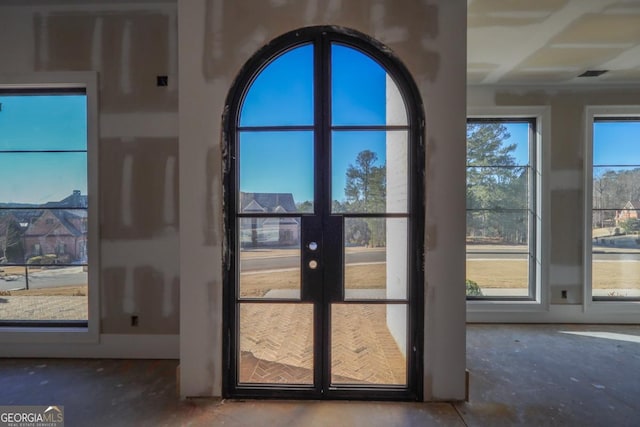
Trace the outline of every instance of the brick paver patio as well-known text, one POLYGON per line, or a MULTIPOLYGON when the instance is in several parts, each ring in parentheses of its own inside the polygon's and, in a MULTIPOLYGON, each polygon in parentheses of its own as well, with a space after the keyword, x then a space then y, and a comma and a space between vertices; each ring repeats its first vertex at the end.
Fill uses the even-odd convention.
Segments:
MULTIPOLYGON (((313 380, 313 349, 312 306, 308 304, 249 303, 241 305, 240 347, 241 352, 240 373, 240 383, 270 383, 311 384, 313 380)), ((332 383, 401 385, 406 384, 406 364, 405 359, 386 325, 386 306, 378 304, 353 304, 345 305, 335 304, 332 318, 335 325, 332 337, 332 383)))

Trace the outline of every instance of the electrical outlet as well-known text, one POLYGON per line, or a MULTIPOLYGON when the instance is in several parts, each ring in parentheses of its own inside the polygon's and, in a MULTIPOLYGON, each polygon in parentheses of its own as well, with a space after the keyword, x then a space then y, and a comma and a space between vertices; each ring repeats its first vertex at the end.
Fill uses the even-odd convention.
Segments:
POLYGON ((567 290, 562 290, 561 293, 561 298, 563 299, 567 299, 567 290))
POLYGON ((139 323, 139 319, 137 315, 132 315, 131 318, 131 326, 133 327, 137 327, 139 323))

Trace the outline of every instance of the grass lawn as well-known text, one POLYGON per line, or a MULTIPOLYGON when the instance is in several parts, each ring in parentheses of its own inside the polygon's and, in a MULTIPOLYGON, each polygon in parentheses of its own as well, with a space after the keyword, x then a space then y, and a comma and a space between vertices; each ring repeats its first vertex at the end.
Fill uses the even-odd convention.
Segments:
MULTIPOLYGON (((240 297, 263 297, 269 290, 290 289, 300 289, 300 274, 299 270, 289 270, 287 271, 279 271, 260 273, 241 274, 240 279, 240 297)), ((346 270, 346 281, 348 289, 384 289, 386 282, 386 264, 369 264, 367 265, 358 265, 348 266, 346 270)))
MULTIPOLYGON (((467 278, 476 282, 482 288, 527 288, 528 263, 524 260, 507 260, 485 261, 467 260, 467 278)), ((603 262, 595 261, 593 269, 593 289, 640 289, 640 262, 624 262, 609 261, 603 262)))

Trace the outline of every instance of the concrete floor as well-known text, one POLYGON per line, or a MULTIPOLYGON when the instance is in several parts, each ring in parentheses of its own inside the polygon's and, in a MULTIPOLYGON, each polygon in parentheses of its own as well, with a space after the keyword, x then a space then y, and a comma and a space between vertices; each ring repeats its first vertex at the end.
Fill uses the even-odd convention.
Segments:
POLYGON ((468 367, 471 373, 470 402, 425 404, 421 403, 287 401, 224 401, 205 399, 177 400, 176 395, 175 370, 178 361, 104 360, 0 359, 0 405, 64 405, 67 426, 278 426, 466 426, 636 426, 640 424, 640 326, 536 325, 470 325, 468 329, 468 367))

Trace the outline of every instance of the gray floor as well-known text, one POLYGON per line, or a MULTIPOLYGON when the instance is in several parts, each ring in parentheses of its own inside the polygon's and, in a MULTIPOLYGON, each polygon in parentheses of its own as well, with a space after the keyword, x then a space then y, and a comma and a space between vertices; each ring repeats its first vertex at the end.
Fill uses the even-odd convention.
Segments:
POLYGON ((244 426, 442 426, 640 426, 640 326, 514 325, 470 325, 468 329, 468 367, 471 373, 470 402, 426 404, 419 403, 286 401, 220 401, 205 399, 181 401, 176 398, 175 370, 177 361, 0 359, 0 405, 26 404, 33 405, 64 404, 66 426, 203 426, 207 425, 244 426))

